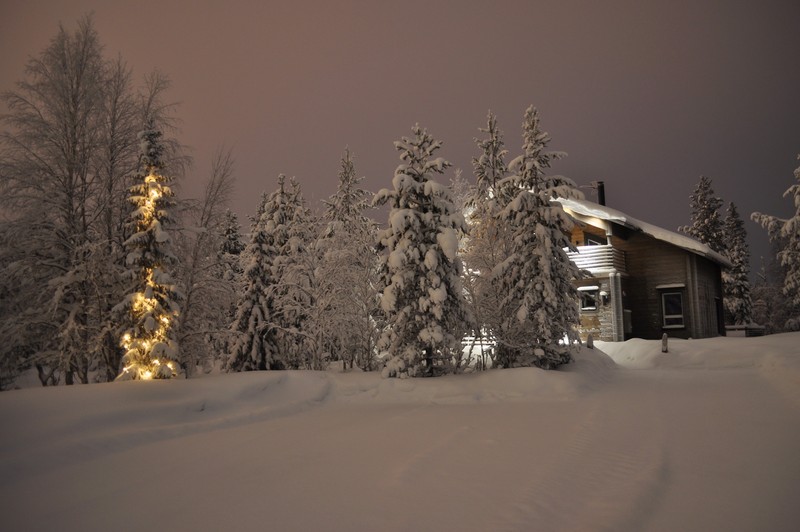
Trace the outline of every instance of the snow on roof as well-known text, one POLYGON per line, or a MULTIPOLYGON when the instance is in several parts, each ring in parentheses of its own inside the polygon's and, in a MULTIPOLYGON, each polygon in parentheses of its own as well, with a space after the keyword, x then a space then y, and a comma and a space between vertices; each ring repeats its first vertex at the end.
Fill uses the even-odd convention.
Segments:
POLYGON ((571 211, 579 215, 593 217, 621 225, 632 230, 642 232, 658 240, 666 242, 709 259, 729 269, 733 265, 727 258, 713 250, 708 246, 690 237, 655 226, 632 217, 618 210, 602 205, 588 201, 563 198, 554 199, 563 206, 567 212, 571 211))

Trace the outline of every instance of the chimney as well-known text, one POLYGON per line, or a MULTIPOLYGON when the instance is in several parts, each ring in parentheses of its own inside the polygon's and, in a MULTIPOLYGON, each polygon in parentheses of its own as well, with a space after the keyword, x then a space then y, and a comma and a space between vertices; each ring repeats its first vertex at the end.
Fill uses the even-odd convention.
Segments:
POLYGON ((604 181, 596 181, 597 200, 598 204, 605 206, 606 204, 605 196, 604 181))

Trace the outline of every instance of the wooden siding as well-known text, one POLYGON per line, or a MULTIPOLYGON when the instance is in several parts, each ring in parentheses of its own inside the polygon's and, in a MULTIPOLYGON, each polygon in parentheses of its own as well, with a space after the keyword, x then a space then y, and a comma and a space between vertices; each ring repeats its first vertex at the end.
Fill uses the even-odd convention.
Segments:
POLYGON ((719 335, 715 298, 721 298, 721 284, 719 266, 707 259, 644 234, 638 233, 625 240, 615 237, 612 244, 625 252, 628 276, 622 279, 624 309, 631 310, 632 337, 658 339, 665 331, 670 337, 688 338, 699 338, 719 335), (669 290, 681 292, 683 299, 684 328, 664 328, 660 286, 683 285, 669 290))

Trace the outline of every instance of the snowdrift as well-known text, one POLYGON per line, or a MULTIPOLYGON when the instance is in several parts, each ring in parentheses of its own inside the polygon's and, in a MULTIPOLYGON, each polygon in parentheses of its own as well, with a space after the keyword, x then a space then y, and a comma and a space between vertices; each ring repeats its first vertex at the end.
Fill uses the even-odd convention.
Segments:
POLYGON ((794 530, 800 515, 795 499, 800 486, 800 462, 796 457, 800 434, 800 333, 764 337, 670 341, 670 352, 662 355, 660 341, 633 340, 579 351, 575 362, 555 372, 524 368, 424 379, 382 379, 372 372, 260 372, 209 376, 190 380, 133 382, 18 390, 0 394, 0 507, 7 530, 264 530, 767 530, 794 530))

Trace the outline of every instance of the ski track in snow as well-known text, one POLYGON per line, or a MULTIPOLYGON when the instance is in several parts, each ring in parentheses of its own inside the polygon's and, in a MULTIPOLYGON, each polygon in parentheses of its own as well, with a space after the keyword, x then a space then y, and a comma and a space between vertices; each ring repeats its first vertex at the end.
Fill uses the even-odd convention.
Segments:
POLYGON ((621 398, 615 406, 607 402, 590 404, 588 409, 578 413, 581 417, 561 448, 555 448, 545 461, 546 466, 541 474, 532 477, 524 489, 520 490, 508 515, 508 523, 499 530, 527 530, 532 522, 558 522, 560 530, 585 530, 590 522, 593 530, 641 530, 650 508, 656 502, 667 473, 666 451, 657 426, 652 421, 652 410, 648 408, 637 416, 638 438, 620 441, 619 435, 630 423, 629 405, 621 398), (570 490, 568 495, 560 491, 553 491, 551 487, 560 484, 565 479, 570 479, 570 490))

